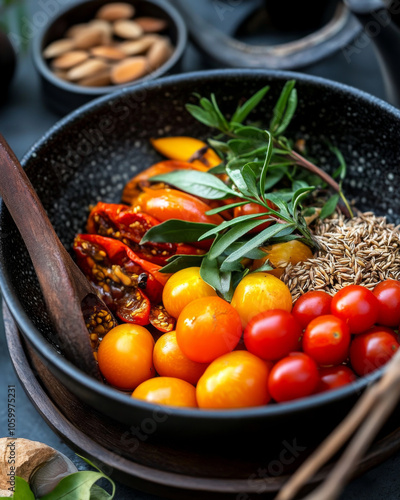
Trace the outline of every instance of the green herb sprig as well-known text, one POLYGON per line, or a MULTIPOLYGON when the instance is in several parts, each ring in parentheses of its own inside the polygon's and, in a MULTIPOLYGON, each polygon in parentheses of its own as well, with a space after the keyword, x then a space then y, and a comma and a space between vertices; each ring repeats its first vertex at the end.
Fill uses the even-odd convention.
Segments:
MULTIPOLYGON (((268 131, 253 125, 242 124, 250 113, 261 101, 270 88, 265 86, 243 104, 238 106, 230 121, 222 114, 214 94, 210 99, 199 96, 199 105, 187 104, 186 109, 201 123, 218 130, 220 134, 209 140, 209 145, 221 156, 221 164, 207 172, 182 170, 155 176, 150 180, 165 183, 186 192, 208 200, 239 200, 207 211, 209 216, 250 203, 258 204, 262 209, 260 213, 238 217, 217 225, 170 220, 152 228, 146 233, 141 242, 188 242, 208 240, 212 241, 209 251, 203 256, 174 255, 161 271, 171 273, 192 265, 200 266, 200 274, 222 297, 229 301, 238 282, 250 271, 244 264, 246 259, 256 259, 265 257, 262 246, 296 239, 313 248, 317 247, 304 218, 303 201, 321 187, 331 186, 336 192, 322 208, 321 217, 326 217, 334 211, 341 198, 345 203, 344 209, 351 215, 350 207, 342 192, 342 182, 346 170, 343 158, 338 151, 331 148, 340 161, 340 166, 335 175, 340 178, 340 184, 293 149, 290 141, 282 135, 290 124, 297 107, 297 93, 294 80, 286 82, 273 111, 268 131), (269 227, 255 234, 251 231, 270 221, 269 227), (220 178, 220 174, 225 175, 224 181, 220 178)), ((256 271, 263 271, 272 268, 267 263, 256 271)))

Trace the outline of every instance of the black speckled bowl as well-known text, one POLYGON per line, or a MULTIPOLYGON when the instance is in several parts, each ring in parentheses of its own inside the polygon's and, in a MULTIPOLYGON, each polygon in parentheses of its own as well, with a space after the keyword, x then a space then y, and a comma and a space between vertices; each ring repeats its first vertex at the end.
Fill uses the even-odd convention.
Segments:
POLYGON ((127 0, 135 7, 137 16, 150 16, 168 20, 168 27, 166 31, 175 48, 171 57, 159 68, 140 79, 129 84, 100 87, 86 87, 62 80, 55 75, 42 55, 44 48, 53 41, 62 38, 67 29, 73 25, 90 21, 101 6, 111 1, 109 0, 80 0, 57 13, 57 17, 44 27, 33 42, 32 52, 34 64, 40 75, 42 87, 42 94, 45 104, 58 113, 63 115, 71 111, 97 97, 114 92, 119 89, 159 77, 169 73, 178 67, 187 43, 187 31, 186 26, 180 14, 175 7, 165 0, 127 0))
MULTIPOLYGON (((267 83, 272 88, 252 118, 269 122, 273 104, 286 80, 296 77, 299 97, 299 108, 288 132, 293 137, 300 135, 306 139, 312 155, 321 166, 329 166, 331 158, 327 152, 326 139, 341 148, 350 169, 344 186, 349 198, 355 198, 359 209, 372 209, 378 214, 387 214, 392 221, 400 222, 400 200, 394 193, 400 183, 400 112, 386 103, 357 90, 326 80, 294 73, 230 70, 220 70, 171 77, 142 84, 99 99, 81 108, 58 123, 25 156, 23 164, 39 195, 62 242, 70 252, 75 234, 84 229, 89 205, 99 201, 118 202, 125 182, 136 173, 160 159, 149 143, 149 138, 166 134, 205 137, 208 130, 193 120, 184 107, 185 103, 194 101, 193 91, 207 96, 214 91, 224 111, 231 112, 241 98, 248 97, 267 83)), ((294 439, 303 446, 319 439, 344 417, 367 384, 380 376, 381 370, 339 390, 284 404, 228 411, 202 411, 191 409, 168 408, 168 418, 158 425, 153 438, 184 439, 188 442, 211 442, 215 446, 218 439, 230 441, 237 449, 247 444, 270 453, 272 444, 294 439)), ((0 268, 2 293, 24 336, 56 376, 75 394, 94 408, 127 424, 137 425, 154 416, 154 406, 133 399, 86 376, 54 350, 52 329, 33 268, 22 240, 6 208, 2 204, 0 214, 0 268)))

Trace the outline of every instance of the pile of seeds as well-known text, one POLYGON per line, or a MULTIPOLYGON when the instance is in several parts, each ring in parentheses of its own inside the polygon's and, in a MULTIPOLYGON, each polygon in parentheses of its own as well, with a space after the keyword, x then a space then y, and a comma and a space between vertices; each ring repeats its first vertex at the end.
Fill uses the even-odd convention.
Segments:
POLYGON ((385 217, 377 217, 372 213, 368 212, 347 220, 341 215, 336 215, 329 219, 317 223, 315 229, 315 239, 320 247, 314 258, 294 265, 288 264, 281 279, 287 284, 290 289, 294 300, 309 290, 322 290, 332 294, 343 287, 352 284, 362 285, 372 290, 376 284, 385 279, 400 279, 400 231, 392 224, 387 223, 385 217))
POLYGON ((68 29, 63 38, 50 43, 43 52, 43 56, 50 61, 50 67, 58 77, 79 85, 95 87, 128 83, 138 79, 150 73, 158 68, 168 60, 174 51, 171 41, 168 37, 159 34, 167 29, 167 20, 150 17, 135 17, 135 8, 129 3, 107 3, 97 11, 95 19, 87 23, 73 25, 68 29))

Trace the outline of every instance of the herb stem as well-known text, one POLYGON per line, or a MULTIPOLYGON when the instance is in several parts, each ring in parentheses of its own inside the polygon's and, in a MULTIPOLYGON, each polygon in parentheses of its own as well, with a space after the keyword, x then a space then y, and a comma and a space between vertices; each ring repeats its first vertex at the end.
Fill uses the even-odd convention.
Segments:
POLYGON ((296 163, 304 168, 320 177, 327 184, 339 194, 344 205, 341 209, 344 215, 349 218, 353 218, 353 213, 347 200, 342 191, 340 184, 335 181, 330 175, 302 156, 293 150, 292 150, 287 152, 289 158, 293 159, 296 163))

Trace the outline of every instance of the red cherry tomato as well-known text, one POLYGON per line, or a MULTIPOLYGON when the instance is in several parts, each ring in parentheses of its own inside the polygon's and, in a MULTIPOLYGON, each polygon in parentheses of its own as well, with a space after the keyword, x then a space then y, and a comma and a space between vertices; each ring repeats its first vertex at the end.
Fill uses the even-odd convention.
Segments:
MULTIPOLYGON (((256 203, 250 203, 237 207, 235 207, 234 212, 234 218, 239 217, 245 215, 251 215, 259 213, 266 213, 267 209, 264 207, 256 203)), ((258 226, 250 231, 250 233, 258 233, 263 230, 270 226, 271 222, 270 220, 265 223, 258 226)), ((272 215, 270 214, 261 216, 256 219, 271 219, 272 215)), ((276 208, 269 200, 267 203, 271 208, 276 208)))
POLYGON ((395 280, 385 280, 380 283, 374 288, 373 293, 379 303, 377 324, 378 323, 385 326, 398 327, 400 323, 400 282, 395 280))
POLYGON ((247 325, 244 332, 244 340, 247 350, 265 360, 274 361, 282 358, 291 352, 298 349, 298 345, 302 332, 302 328, 293 316, 287 311, 278 309, 274 309, 257 314, 247 325))
POLYGON ((312 320, 308 325, 304 333, 302 343, 303 351, 311 357, 318 365, 323 366, 337 365, 342 363, 348 356, 348 352, 350 343, 350 332, 348 327, 344 321, 332 315, 323 315, 312 320))
POLYGON ((400 346, 394 330, 386 327, 376 326, 366 332, 355 337, 352 342, 350 348, 350 360, 353 368, 358 375, 362 376, 372 372, 379 368, 388 362, 400 346))
POLYGON ((309 291, 297 299, 292 310, 292 314, 304 329, 311 321, 319 316, 330 314, 331 310, 330 310, 332 298, 328 293, 321 291, 309 291))
POLYGON ((349 285, 338 291, 332 300, 331 307, 331 313, 344 321, 348 324, 351 333, 357 334, 365 331, 372 327, 376 322, 378 317, 379 303, 377 299, 371 291, 364 287, 359 285, 349 285))
POLYGON ((282 359, 275 364, 271 371, 268 382, 269 391, 274 400, 278 402, 288 401, 308 396, 314 393, 318 385, 320 379, 318 369, 316 364, 312 358, 305 354, 296 352, 282 359))
POLYGON ((350 383, 354 382, 357 378, 354 372, 347 366, 343 365, 339 365, 339 366, 323 368, 320 371, 320 382, 317 388, 317 392, 324 392, 341 387, 350 383))

